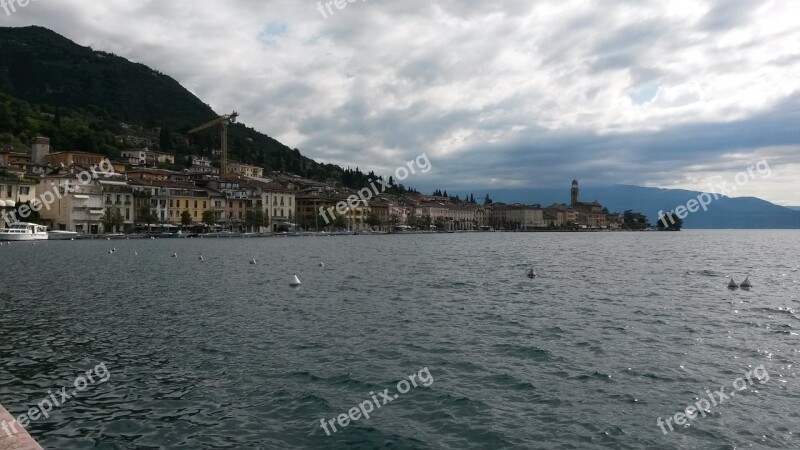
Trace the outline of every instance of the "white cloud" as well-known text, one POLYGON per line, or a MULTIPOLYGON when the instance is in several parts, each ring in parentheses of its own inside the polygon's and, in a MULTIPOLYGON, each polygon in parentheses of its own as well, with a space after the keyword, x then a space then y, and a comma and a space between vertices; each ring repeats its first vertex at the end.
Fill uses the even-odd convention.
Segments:
MULTIPOLYGON (((767 116, 777 106, 796 113, 800 102, 791 102, 800 70, 800 29, 792 19, 800 15, 800 2, 735 0, 614 2, 501 0, 407 0, 399 3, 376 0, 352 3, 325 20, 314 1, 239 0, 226 2, 185 0, 134 2, 119 0, 89 3, 72 0, 57 0, 32 4, 7 19, 13 25, 38 24, 52 29, 84 45, 116 53, 171 75, 219 112, 236 109, 244 122, 317 159, 348 165, 388 170, 422 151, 443 163, 461 160, 459 171, 437 170, 430 174, 443 186, 468 180, 478 186, 533 183, 519 161, 551 164, 551 174, 569 180, 577 173, 590 182, 665 183, 664 170, 673 171, 672 180, 692 175, 690 168, 700 159, 712 165, 723 160, 727 150, 698 146, 691 154, 676 148, 678 155, 666 166, 648 166, 648 159, 628 161, 609 171, 608 161, 664 152, 663 145, 640 136, 689 126, 703 142, 719 130, 710 125, 767 116), (565 148, 552 154, 533 144, 558 133, 565 148), (485 167, 490 152, 509 152, 496 159, 503 167, 485 167), (591 136, 615 138, 591 140, 591 136)), ((796 180, 798 159, 783 163, 789 186, 774 185, 758 193, 771 200, 800 204, 796 180)), ((753 154, 800 147, 800 141, 775 143, 755 129, 752 138, 741 141, 741 151, 753 154)))

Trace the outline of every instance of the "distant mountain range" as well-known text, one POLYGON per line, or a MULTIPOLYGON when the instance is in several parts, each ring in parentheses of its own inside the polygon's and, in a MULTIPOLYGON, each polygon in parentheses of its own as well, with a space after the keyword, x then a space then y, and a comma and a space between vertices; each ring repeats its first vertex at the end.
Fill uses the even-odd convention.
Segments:
MULTIPOLYGON (((800 228, 800 207, 790 208, 781 206, 753 197, 730 198, 721 196, 718 200, 714 200, 709 204, 707 212, 702 210, 689 214, 684 221, 684 227, 688 229, 795 229, 800 228)), ((702 193, 695 191, 654 188, 626 185, 616 185, 607 187, 582 187, 580 195, 582 201, 590 202, 597 200, 612 212, 622 212, 632 210, 646 214, 655 225, 659 211, 667 212, 687 203, 690 199, 696 199, 702 193)), ((497 189, 486 191, 475 191, 476 200, 482 200, 486 192, 494 202, 539 204, 546 206, 555 203, 569 203, 569 185, 564 188, 554 189, 497 189)))

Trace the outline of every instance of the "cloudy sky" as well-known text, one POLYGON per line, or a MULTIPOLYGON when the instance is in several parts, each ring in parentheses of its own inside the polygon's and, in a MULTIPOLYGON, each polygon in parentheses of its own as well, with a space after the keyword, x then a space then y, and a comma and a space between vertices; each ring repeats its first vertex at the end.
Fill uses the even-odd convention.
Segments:
POLYGON ((736 174, 766 158, 772 175, 751 179, 735 195, 755 195, 783 205, 800 205, 800 24, 800 2, 779 0, 494 0, 356 0, 342 9, 314 0, 194 0, 104 1, 37 0, 9 17, 0 12, 0 23, 15 26, 35 24, 48 27, 80 44, 122 55, 172 76, 220 113, 238 110, 244 122, 315 159, 387 173, 425 151, 434 170, 408 180, 410 185, 451 190, 516 187, 558 187, 578 177, 584 185, 633 184, 708 190, 708 183, 734 182, 736 174))

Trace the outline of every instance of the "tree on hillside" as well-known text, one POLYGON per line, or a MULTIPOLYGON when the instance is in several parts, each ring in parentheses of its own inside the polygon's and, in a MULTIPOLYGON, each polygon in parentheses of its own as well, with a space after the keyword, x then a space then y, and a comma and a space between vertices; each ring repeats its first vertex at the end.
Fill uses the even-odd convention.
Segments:
POLYGON ((486 194, 484 201, 484 206, 487 206, 492 204, 493 202, 490 198, 489 194, 486 194))
POLYGON ((159 146, 162 151, 168 151, 172 149, 172 141, 171 132, 169 128, 165 126, 162 126, 159 135, 159 146))

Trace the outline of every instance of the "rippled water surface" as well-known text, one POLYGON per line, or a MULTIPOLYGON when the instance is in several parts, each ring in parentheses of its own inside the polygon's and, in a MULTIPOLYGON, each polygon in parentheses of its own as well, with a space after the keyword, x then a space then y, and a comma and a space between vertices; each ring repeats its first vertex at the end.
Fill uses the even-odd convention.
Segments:
POLYGON ((50 242, 2 246, 3 287, 0 296, 0 402, 16 416, 102 362, 112 374, 106 383, 93 385, 28 429, 47 448, 265 448, 800 448, 800 390, 797 373, 800 362, 800 231, 688 231, 679 233, 501 233, 310 238, 153 240, 50 242), (387 388, 396 393, 397 382, 427 367, 434 381, 428 387, 420 386, 328 437, 319 419, 333 419, 387 388), (733 381, 762 364, 769 375, 692 421, 664 435, 657 424, 724 385, 729 393, 733 381), (749 273, 755 286, 750 292, 726 290, 727 274, 740 280, 749 273), (530 281, 524 273, 533 264, 541 277, 530 281), (294 273, 304 282, 298 289, 288 287, 294 273))

